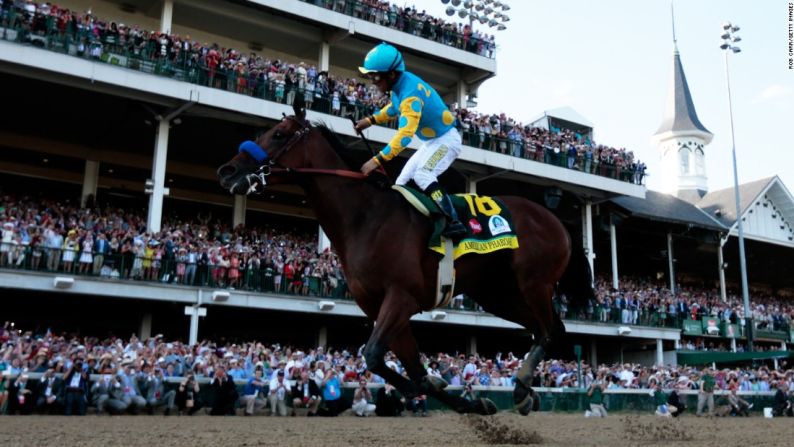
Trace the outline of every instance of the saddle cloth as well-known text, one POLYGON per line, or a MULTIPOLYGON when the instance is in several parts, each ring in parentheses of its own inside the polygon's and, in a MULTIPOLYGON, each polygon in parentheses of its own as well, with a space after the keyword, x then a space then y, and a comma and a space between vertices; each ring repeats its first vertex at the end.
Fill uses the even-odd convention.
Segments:
MULTIPOLYGON (((516 249, 519 245, 509 210, 500 200, 490 197, 471 194, 457 194, 450 197, 461 221, 467 228, 468 234, 454 244, 454 259, 467 254, 483 254, 505 249, 516 249)), ((418 190, 403 186, 395 185, 391 187, 401 193, 408 202, 423 214, 431 218, 434 226, 433 231, 428 243, 428 248, 445 256, 445 250, 441 234, 446 224, 445 219, 435 202, 418 190)))

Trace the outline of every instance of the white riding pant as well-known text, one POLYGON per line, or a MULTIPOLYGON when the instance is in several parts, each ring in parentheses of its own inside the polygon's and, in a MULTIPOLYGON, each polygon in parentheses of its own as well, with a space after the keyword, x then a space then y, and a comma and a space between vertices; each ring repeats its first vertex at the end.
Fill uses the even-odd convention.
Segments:
POLYGON ((425 141, 416 152, 409 159, 395 182, 398 185, 404 186, 412 179, 422 191, 426 190, 428 186, 437 181, 438 176, 448 169, 459 155, 462 148, 462 140, 460 134, 455 128, 451 128, 449 131, 437 138, 425 141))

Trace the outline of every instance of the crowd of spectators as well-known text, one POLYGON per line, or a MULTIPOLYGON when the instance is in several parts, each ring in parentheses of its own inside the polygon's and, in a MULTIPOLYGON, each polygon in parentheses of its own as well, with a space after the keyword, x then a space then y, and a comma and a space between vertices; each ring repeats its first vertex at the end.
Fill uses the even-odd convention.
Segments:
MULTIPOLYGON (((610 281, 604 278, 597 279, 595 283, 595 300, 588 302, 583 309, 569 309, 569 303, 564 295, 555 297, 555 306, 563 318, 576 319, 618 324, 680 327, 685 319, 700 320, 705 317, 744 327, 745 319, 742 297, 729 293, 723 303, 718 290, 691 286, 682 287, 679 285, 673 294, 666 285, 646 279, 624 277, 620 281, 618 290, 613 288, 610 281)), ((756 329, 788 332, 794 315, 794 307, 791 300, 754 291, 751 298, 751 309, 756 329)), ((727 350, 726 346, 707 342, 700 340, 693 348, 700 350, 727 350)))
MULTIPOLYGON (((311 63, 286 61, 195 40, 189 35, 163 33, 101 19, 88 12, 71 11, 48 3, 37 4, 32 2, 17 5, 5 0, 2 6, 2 24, 9 28, 23 30, 16 39, 79 56, 100 60, 208 86, 289 104, 300 94, 309 109, 339 116, 351 116, 355 119, 369 115, 384 105, 387 98, 372 85, 359 78, 340 76, 321 70, 311 63)), ((634 152, 596 144, 587 136, 565 129, 548 130, 524 125, 502 114, 481 114, 465 109, 459 109, 457 123, 466 144, 474 147, 635 183, 642 184, 646 165, 634 159, 634 152)), ((364 2, 325 1, 323 7, 350 9, 356 15, 375 6, 386 7, 386 3, 373 0, 368 7, 364 2)), ((434 23, 438 21, 412 8, 403 8, 390 5, 397 17, 422 17, 421 23, 434 23)), ((416 22, 402 19, 401 24, 416 22)), ((476 40, 464 40, 466 46, 476 40)))
POLYGON ((517 157, 559 166, 642 185, 647 165, 635 158, 633 151, 596 144, 586 135, 569 129, 559 128, 547 129, 526 125, 504 114, 483 114, 465 109, 460 109, 458 113, 458 125, 466 145, 517 157))
POLYGON ((415 6, 400 6, 386 1, 374 0, 301 0, 303 1, 380 25, 392 28, 486 57, 493 58, 496 46, 494 36, 475 30, 468 24, 448 22, 440 18, 431 16, 424 10, 419 11, 415 6))
POLYGON ((260 227, 233 227, 209 216, 181 219, 174 216, 165 218, 160 232, 147 232, 144 212, 137 213, 108 206, 102 207, 89 203, 85 208, 72 201, 40 200, 5 194, 0 205, 0 224, 2 231, 0 242, 0 267, 91 275, 120 280, 144 280, 175 284, 194 285, 306 295, 344 297, 347 293, 345 277, 337 256, 330 250, 317 254, 317 235, 303 235, 260 227))
MULTIPOLYGON (((329 250, 317 254, 317 234, 300 234, 255 226, 231 228, 224 220, 198 216, 184 219, 174 215, 165 216, 161 232, 147 232, 144 211, 135 212, 107 205, 99 206, 91 199, 85 208, 69 200, 38 199, 6 193, 0 202, 0 268, 16 268, 98 276, 110 279, 153 281, 166 283, 341 298, 349 296, 343 269, 335 253, 329 250)), ((731 293, 723 303, 717 290, 680 285, 674 294, 664 284, 641 278, 621 278, 619 289, 614 289, 604 277, 595 281, 595 298, 580 309, 569 309, 568 299, 563 295, 555 297, 554 305, 564 319, 576 319, 615 324, 680 327, 685 319, 699 320, 706 316, 744 328, 744 312, 741 298, 731 293)), ((788 332, 794 317, 794 307, 789 300, 753 291, 751 303, 756 329, 788 332)), ((726 350, 726 345, 702 339, 693 346, 700 350, 726 350)), ((454 309, 477 309, 464 296, 456 296, 451 304, 454 309)))
MULTIPOLYGON (((191 346, 177 340, 167 341, 160 335, 144 340, 132 335, 128 340, 111 336, 104 339, 63 333, 22 331, 7 321, 0 331, 0 407, 8 413, 28 414, 34 411, 52 413, 85 414, 89 405, 97 412, 111 414, 153 412, 192 414, 203 408, 212 415, 241 414, 250 415, 268 407, 272 415, 286 416, 301 408, 309 416, 335 416, 350 407, 355 415, 398 415, 405 410, 426 416, 426 398, 422 395, 407 400, 368 369, 360 349, 304 348, 252 341, 219 343, 206 340, 191 346), (352 399, 342 397, 343 388, 355 388, 352 399), (201 392, 200 385, 210 387, 210 392, 201 392)), ((663 366, 647 367, 636 364, 592 365, 583 362, 580 377, 577 362, 547 359, 539 364, 531 386, 538 387, 587 389, 594 384, 603 385, 604 390, 631 389, 697 390, 706 374, 712 375, 717 390, 768 391, 779 388, 790 394, 794 389, 794 372, 783 363, 778 370, 767 366, 726 368, 718 370, 687 366, 663 366)), ((490 358, 476 354, 442 353, 420 356, 428 374, 441 378, 459 389, 464 398, 475 399, 481 390, 512 388, 523 360, 512 353, 496 355, 490 358)), ((401 374, 406 374, 398 358, 390 352, 385 355, 386 365, 401 374)))

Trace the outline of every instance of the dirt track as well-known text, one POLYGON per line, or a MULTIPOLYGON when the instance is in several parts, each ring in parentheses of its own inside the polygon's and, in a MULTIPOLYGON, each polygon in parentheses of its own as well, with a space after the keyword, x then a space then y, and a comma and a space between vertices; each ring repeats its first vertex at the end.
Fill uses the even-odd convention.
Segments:
POLYGON ((449 413, 435 413, 426 418, 361 418, 342 416, 333 419, 321 418, 230 417, 216 418, 205 416, 182 417, 144 416, 88 416, 84 417, 0 416, 0 445, 5 446, 214 446, 302 445, 311 446, 364 446, 439 445, 450 446, 530 443, 568 446, 669 445, 714 446, 790 446, 794 435, 794 419, 732 418, 705 418, 685 417, 675 420, 664 420, 651 416, 612 415, 606 420, 586 419, 579 415, 540 413, 525 417, 510 413, 502 413, 493 418, 467 417, 449 413))

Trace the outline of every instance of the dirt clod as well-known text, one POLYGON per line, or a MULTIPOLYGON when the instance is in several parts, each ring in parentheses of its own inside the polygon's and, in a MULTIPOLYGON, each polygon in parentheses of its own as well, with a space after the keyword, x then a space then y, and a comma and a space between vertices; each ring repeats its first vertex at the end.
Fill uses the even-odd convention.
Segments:
POLYGON ((465 420, 466 424, 474 431, 476 436, 485 444, 518 445, 543 444, 543 439, 537 432, 511 427, 501 422, 493 416, 488 416, 466 415, 465 420))

